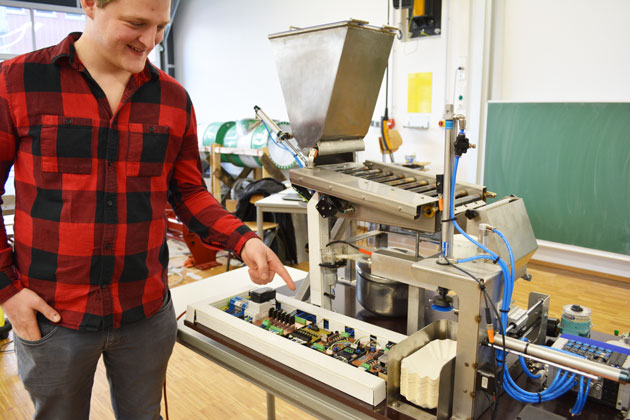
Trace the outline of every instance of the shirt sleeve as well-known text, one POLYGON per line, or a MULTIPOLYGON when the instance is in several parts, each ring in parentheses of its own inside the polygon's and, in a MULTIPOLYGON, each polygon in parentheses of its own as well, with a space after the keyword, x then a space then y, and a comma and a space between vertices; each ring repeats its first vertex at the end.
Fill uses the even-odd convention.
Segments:
MULTIPOLYGON (((9 104, 9 98, 6 85, 6 65, 0 68, 0 204, 2 204, 2 200, 1 196, 5 194, 5 185, 12 166, 16 156, 17 140, 16 130, 13 121, 9 104)), ((16 274, 13 264, 13 251, 11 246, 8 241, 6 230, 3 217, 0 211, 0 303, 5 301, 23 289, 23 287, 16 274)))
POLYGON ((196 129, 197 125, 194 110, 190 99, 187 95, 187 117, 186 128, 179 154, 175 162, 169 185, 169 202, 180 220, 187 226, 190 231, 196 233, 206 244, 232 250, 239 256, 246 241, 257 236, 236 217, 223 208, 220 204, 208 191, 202 176, 196 129))

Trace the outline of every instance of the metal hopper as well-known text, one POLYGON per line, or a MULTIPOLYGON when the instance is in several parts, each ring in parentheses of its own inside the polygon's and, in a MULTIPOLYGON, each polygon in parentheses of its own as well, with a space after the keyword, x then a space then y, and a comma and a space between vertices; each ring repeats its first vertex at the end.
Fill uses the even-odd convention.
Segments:
POLYGON ((367 134, 395 35, 395 28, 370 26, 364 21, 350 20, 330 24, 300 29, 269 35, 293 134, 301 148, 315 147, 320 142, 335 140, 352 140, 361 139, 367 134))

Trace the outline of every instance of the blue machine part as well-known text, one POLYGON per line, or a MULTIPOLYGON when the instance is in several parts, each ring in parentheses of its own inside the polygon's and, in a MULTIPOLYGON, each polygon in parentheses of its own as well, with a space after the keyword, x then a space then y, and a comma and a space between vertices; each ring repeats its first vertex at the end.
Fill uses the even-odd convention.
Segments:
MULTIPOLYGON (((552 347, 558 349, 581 356, 591 361, 602 364, 618 368, 626 369, 630 369, 630 349, 600 341, 576 335, 567 334, 563 333, 556 341, 552 347)), ((588 393, 589 397, 596 400, 605 405, 616 408, 618 410, 627 410, 630 406, 630 384, 622 384, 606 379, 599 379, 592 383, 588 393)), ((556 371, 556 367, 549 367, 549 376, 555 375, 556 371)), ((574 385, 574 391, 578 392, 578 385, 574 385)))
POLYGON ((228 312, 233 315, 238 317, 242 317, 248 305, 248 301, 240 296, 235 296, 230 299, 228 306, 228 312))

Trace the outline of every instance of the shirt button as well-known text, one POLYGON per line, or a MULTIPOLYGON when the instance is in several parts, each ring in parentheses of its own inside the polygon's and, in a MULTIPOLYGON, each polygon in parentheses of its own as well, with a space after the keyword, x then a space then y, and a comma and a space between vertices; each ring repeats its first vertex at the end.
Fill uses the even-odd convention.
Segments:
POLYGON ((107 250, 111 249, 111 245, 108 243, 104 245, 104 248, 107 250))
POLYGON ((103 289, 107 287, 107 284, 101 284, 101 288, 103 289))
POLYGON ((107 203, 108 206, 112 206, 113 205, 113 201, 112 200, 108 200, 107 203))

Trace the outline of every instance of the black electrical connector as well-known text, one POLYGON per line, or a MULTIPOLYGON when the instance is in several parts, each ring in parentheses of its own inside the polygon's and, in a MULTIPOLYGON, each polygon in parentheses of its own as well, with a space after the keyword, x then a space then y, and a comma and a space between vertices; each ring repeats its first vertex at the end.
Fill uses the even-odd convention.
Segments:
POLYGON ((468 137, 467 139, 464 133, 459 133, 454 143, 455 155, 460 157, 471 147, 470 144, 468 137))
POLYGON ((256 303, 263 303, 276 298, 276 291, 270 287, 263 287, 251 291, 250 296, 251 300, 256 303))
POLYGON ((479 213, 475 210, 468 209, 465 213, 465 217, 471 220, 477 217, 479 213))

